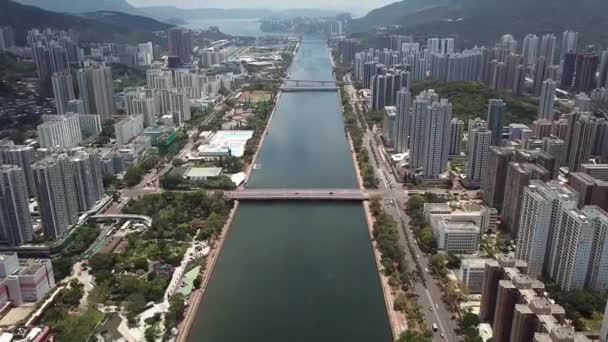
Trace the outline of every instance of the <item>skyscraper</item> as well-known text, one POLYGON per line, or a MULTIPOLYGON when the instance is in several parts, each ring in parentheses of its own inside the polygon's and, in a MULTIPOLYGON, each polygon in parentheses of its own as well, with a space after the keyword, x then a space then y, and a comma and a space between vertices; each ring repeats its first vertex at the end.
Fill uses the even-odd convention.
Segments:
POLYGON ((608 76, 608 50, 606 50, 602 52, 600 60, 599 68, 598 72, 599 72, 596 88, 608 87, 608 82, 607 84, 608 76))
POLYGON ((576 194, 570 189, 554 181, 546 183, 534 179, 524 190, 522 200, 520 218, 517 239, 515 257, 527 262, 529 267, 528 272, 531 276, 538 278, 542 276, 546 261, 552 258, 553 243, 558 243, 553 240, 554 227, 557 225, 559 209, 574 209, 576 205, 576 194))
POLYGON ((554 108, 555 94, 557 83, 551 79, 548 79, 544 81, 543 80, 541 92, 539 100, 539 104, 538 119, 554 120, 554 108))
POLYGON ((546 79, 547 63, 544 57, 541 57, 537 59, 534 65, 534 79, 533 88, 532 92, 534 96, 540 96, 541 92, 542 82, 546 79))
POLYGON ((538 179, 545 181, 550 180, 550 173, 544 168, 532 163, 521 163, 511 162, 508 167, 505 185, 503 208, 501 215, 502 221, 504 226, 513 236, 517 236, 520 213, 521 198, 524 188, 528 185, 531 180, 538 179))
POLYGON ((594 53, 579 53, 576 57, 575 75, 574 86, 575 90, 580 91, 588 92, 595 88, 596 83, 595 78, 597 70, 599 63, 599 56, 594 53))
POLYGON ((580 164, 587 162, 591 155, 594 144, 595 137, 598 120, 594 117, 587 115, 576 115, 571 123, 571 133, 566 141, 565 158, 564 162, 566 162, 570 172, 576 172, 580 164))
POLYGON ((450 126, 452 111, 452 106, 447 99, 442 99, 438 102, 438 96, 432 89, 421 93, 414 102, 414 107, 411 131, 411 141, 410 160, 413 169, 422 168, 422 176, 425 178, 433 178, 437 177, 447 169, 447 159, 449 150, 450 126), (418 133, 418 129, 423 130, 418 133))
POLYGON ((433 103, 439 100, 439 95, 432 90, 428 90, 420 93, 413 102, 412 109, 410 131, 410 172, 413 173, 423 168, 425 164, 424 161, 426 134, 426 123, 427 117, 431 116, 431 107, 433 103))
POLYGON ((112 74, 111 67, 99 64, 97 65, 92 65, 84 69, 77 70, 77 76, 80 98, 84 103, 87 114, 99 114, 103 123, 109 120, 115 113, 114 90, 112 80, 112 74))
POLYGON ((59 114, 65 114, 67 108, 68 102, 75 99, 72 76, 68 73, 54 73, 52 77, 52 86, 58 115, 59 114))
POLYGON ((80 151, 70 158, 69 162, 72 168, 74 178, 74 182, 78 204, 78 210, 82 212, 89 210, 95 206, 96 202, 100 200, 103 196, 103 187, 101 169, 97 156, 83 151, 80 151))
POLYGON ((529 66, 535 63, 538 55, 539 49, 539 37, 533 34, 529 34, 524 37, 523 44, 522 54, 524 59, 524 63, 529 66))
POLYGON ((561 88, 567 89, 571 87, 573 83, 575 74, 576 66, 577 56, 576 52, 567 52, 564 56, 562 64, 562 71, 561 82, 560 84, 561 88))
POLYGON ((551 34, 546 34, 542 36, 541 41, 539 57, 544 57, 548 64, 553 64, 555 61, 555 52, 557 39, 555 35, 551 34))
POLYGON ((33 164, 32 167, 37 190, 37 195, 40 213, 44 230, 45 238, 52 240, 56 240, 65 236, 69 226, 77 222, 78 216, 78 203, 74 178, 73 171, 66 154, 57 156, 49 156, 33 164))
POLYGON ((35 148, 29 146, 18 145, 0 149, 0 153, 3 164, 15 165, 21 168, 25 175, 28 192, 30 196, 36 196, 36 189, 33 178, 31 165, 38 159, 35 148))
POLYGON ((490 130, 483 128, 476 128, 471 132, 468 133, 471 140, 469 140, 468 160, 467 169, 467 182, 472 186, 480 186, 484 176, 485 177, 488 160, 488 150, 490 145, 492 134, 490 130))
POLYGON ((577 51, 578 39, 579 33, 577 32, 567 30, 563 32, 562 36, 560 56, 560 61, 564 59, 565 54, 569 52, 575 52, 577 51))
POLYGON ((7 242, 9 246, 18 246, 32 240, 33 236, 31 218, 28 203, 28 195, 25 174, 20 167, 13 165, 0 165, 0 239, 7 242))
POLYGON ((42 124, 37 127, 38 139, 41 147, 50 148, 54 148, 58 147, 63 148, 68 148, 75 147, 83 141, 79 118, 77 114, 70 114, 68 115, 58 115, 55 120, 48 121, 42 124))
POLYGON ((169 30, 168 34, 168 38, 169 52, 170 56, 176 56, 180 58, 181 63, 189 63, 191 59, 193 48, 193 36, 192 31, 179 27, 174 27, 169 30))
POLYGON ((461 119, 453 118, 451 122, 450 137, 450 142, 449 155, 459 155, 462 151, 462 145, 464 130, 464 123, 461 119))
POLYGON ((410 91, 406 88, 402 88, 397 93, 397 113, 395 121, 394 146, 394 151, 397 153, 402 153, 406 152, 408 148, 409 134, 410 129, 409 125, 410 121, 411 95, 410 91))
POLYGON ((494 146, 490 146, 488 152, 489 153, 488 162, 486 168, 486 175, 482 179, 483 202, 490 207, 501 211, 503 205, 504 194, 505 188, 505 183, 507 176, 508 166, 515 150, 512 148, 494 146))
POLYGON ((506 108, 506 104, 500 99, 490 99, 489 101, 487 118, 488 128, 492 132, 491 145, 495 146, 499 145, 502 138, 503 127, 505 122, 506 108))
POLYGON ((5 27, 0 27, 0 51, 5 51, 10 48, 14 46, 15 46, 15 31, 13 27, 9 26, 3 26, 5 27))

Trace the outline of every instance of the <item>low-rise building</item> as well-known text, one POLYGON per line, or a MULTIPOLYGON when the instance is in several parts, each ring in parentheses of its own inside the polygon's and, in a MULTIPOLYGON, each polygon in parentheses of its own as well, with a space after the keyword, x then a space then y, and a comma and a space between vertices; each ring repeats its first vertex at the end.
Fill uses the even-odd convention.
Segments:
POLYGON ((461 261, 461 265, 457 275, 459 281, 466 286, 470 293, 475 294, 481 293, 484 272, 486 263, 489 259, 464 259, 461 261))
POLYGON ((479 225, 470 220, 462 220, 444 217, 438 220, 436 234, 438 250, 448 253, 455 254, 473 254, 479 250, 480 232, 479 225))
POLYGON ((190 167, 184 174, 184 178, 190 181, 199 183, 203 182, 207 182, 209 178, 213 178, 221 176, 222 172, 222 168, 212 167, 190 167))
POLYGON ((18 259, 17 253, 9 253, 5 254, 0 254, 0 308, 10 301, 16 306, 22 305, 25 302, 37 302, 43 298, 49 290, 55 287, 54 275, 50 259, 18 259))

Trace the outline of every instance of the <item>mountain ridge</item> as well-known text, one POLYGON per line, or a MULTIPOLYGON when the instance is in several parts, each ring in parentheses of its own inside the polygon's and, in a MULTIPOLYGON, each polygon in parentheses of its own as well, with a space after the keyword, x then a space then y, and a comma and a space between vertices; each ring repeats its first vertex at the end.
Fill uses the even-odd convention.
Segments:
MULTIPOLYGON (((509 33, 520 39, 526 34, 559 33, 568 29, 580 32, 582 40, 588 43, 608 45, 608 33, 605 29, 605 24, 608 20, 608 3, 604 0, 582 0, 574 2, 567 0, 511 0, 507 1, 497 0, 462 0, 433 8, 425 9, 415 13, 395 13, 388 5, 375 10, 375 20, 362 21, 354 20, 347 28, 350 33, 369 31, 378 26, 400 25, 401 29, 393 30, 394 33, 407 34, 418 36, 452 36, 458 38, 467 45, 489 43, 497 40, 502 34, 509 33)), ((405 0, 401 3, 419 0, 405 0)))

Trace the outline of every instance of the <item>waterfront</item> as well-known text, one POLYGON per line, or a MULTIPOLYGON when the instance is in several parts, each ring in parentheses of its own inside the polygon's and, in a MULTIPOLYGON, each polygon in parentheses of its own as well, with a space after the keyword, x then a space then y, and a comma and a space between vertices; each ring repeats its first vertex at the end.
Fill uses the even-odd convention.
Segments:
MULTIPOLYGON (((190 341, 391 341, 391 333, 363 210, 360 204, 299 203, 278 203, 241 204, 222 250, 191 331, 190 341)), ((285 93, 280 98, 271 129, 262 146, 257 162, 259 166, 253 173, 247 188, 357 188, 357 182, 343 126, 338 93, 285 93)), ((324 41, 304 41, 290 69, 291 77, 303 79, 332 79, 330 56, 324 41)))

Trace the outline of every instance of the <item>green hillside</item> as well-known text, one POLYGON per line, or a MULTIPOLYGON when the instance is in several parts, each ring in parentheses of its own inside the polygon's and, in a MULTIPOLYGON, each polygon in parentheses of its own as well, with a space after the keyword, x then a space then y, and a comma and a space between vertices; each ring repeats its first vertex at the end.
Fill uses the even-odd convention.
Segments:
POLYGON ((23 5, 9 0, 1 0, 0 5, 0 26, 9 25, 15 28, 17 33, 16 39, 19 44, 24 44, 27 31, 33 28, 51 28, 67 30, 73 29, 79 32, 80 41, 108 41, 128 43, 139 43, 145 41, 161 42, 160 38, 153 34, 152 31, 168 29, 171 25, 159 22, 148 18, 120 13, 115 15, 120 18, 120 24, 109 16, 98 15, 104 19, 97 20, 61 13, 47 11, 36 7, 23 5))
MULTIPOLYGON (((569 29, 581 32, 583 42, 590 44, 608 45, 608 32, 605 25, 608 20, 608 0, 508 0, 465 0, 460 4, 451 4, 420 11, 413 14, 403 10, 398 13, 391 5, 375 10, 373 22, 365 18, 355 20, 349 27, 350 32, 368 31, 378 26, 401 25, 394 33, 404 33, 423 36, 452 36, 461 39, 466 45, 492 42, 505 33, 510 33, 519 39, 528 33, 557 33, 569 29), (365 21, 365 25, 359 24, 365 21)), ((416 0, 405 0, 404 2, 416 0)))

